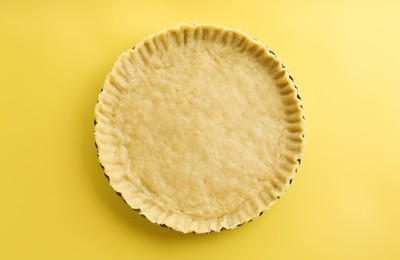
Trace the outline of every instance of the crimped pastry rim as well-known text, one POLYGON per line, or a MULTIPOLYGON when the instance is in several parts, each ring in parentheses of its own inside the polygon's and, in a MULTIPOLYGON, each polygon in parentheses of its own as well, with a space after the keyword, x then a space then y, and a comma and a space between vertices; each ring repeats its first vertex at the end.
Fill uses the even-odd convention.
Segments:
MULTIPOLYGON (((99 160, 112 187, 130 207, 134 209, 154 223, 185 233, 207 233, 213 231, 218 232, 224 229, 232 229, 257 217, 267 210, 283 195, 296 173, 305 144, 304 136, 305 130, 305 121, 299 94, 292 78, 283 64, 267 47, 245 33, 238 30, 215 25, 199 24, 193 25, 181 24, 175 27, 169 28, 145 38, 134 48, 123 53, 117 60, 111 72, 107 75, 105 83, 95 108, 95 141, 98 151, 99 160), (134 195, 121 188, 121 182, 129 181, 116 175, 115 170, 116 166, 104 159, 106 152, 102 148, 103 144, 116 137, 104 130, 111 126, 106 119, 107 108, 113 104, 105 102, 103 96, 111 85, 118 90, 118 83, 112 76, 119 73, 118 61, 126 55, 138 55, 145 61, 149 54, 149 42, 169 34, 178 34, 186 30, 194 30, 199 33, 209 32, 218 33, 231 33, 237 37, 243 37, 245 41, 243 48, 257 54, 259 59, 265 60, 265 64, 273 73, 276 87, 280 88, 281 100, 286 109, 285 114, 286 131, 285 138, 287 145, 284 164, 278 165, 279 171, 271 181, 271 186, 247 201, 237 212, 233 212, 224 219, 217 219, 193 221, 181 215, 177 216, 171 215, 167 216, 148 201, 144 203, 136 200, 134 195), (235 222, 226 220, 235 214, 235 222)), ((113 95, 109 91, 106 95, 113 95)))

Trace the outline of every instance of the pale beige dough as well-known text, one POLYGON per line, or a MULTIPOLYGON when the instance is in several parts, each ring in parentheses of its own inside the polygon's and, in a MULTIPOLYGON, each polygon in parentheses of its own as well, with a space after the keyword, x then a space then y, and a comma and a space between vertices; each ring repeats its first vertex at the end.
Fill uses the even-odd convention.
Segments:
POLYGON ((293 83, 279 61, 262 45, 243 33, 230 29, 208 25, 182 25, 152 36, 141 42, 137 47, 122 54, 108 76, 96 107, 96 122, 95 133, 100 161, 114 189, 119 192, 130 206, 138 210, 152 221, 180 231, 201 233, 229 229, 252 219, 271 206, 284 191, 293 175, 303 149, 304 120, 293 83))

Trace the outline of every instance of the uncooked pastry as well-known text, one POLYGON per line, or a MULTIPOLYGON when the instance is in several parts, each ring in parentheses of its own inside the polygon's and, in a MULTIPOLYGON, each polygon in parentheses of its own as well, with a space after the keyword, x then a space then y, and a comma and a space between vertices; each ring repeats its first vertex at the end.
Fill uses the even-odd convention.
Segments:
POLYGON ((107 77, 95 109, 95 140, 98 147, 98 156, 111 185, 133 209, 137 209, 152 222, 183 232, 204 233, 234 228, 253 219, 272 206, 285 191, 295 174, 304 145, 304 123, 303 112, 294 83, 279 59, 260 42, 237 30, 211 25, 184 25, 168 29, 144 39, 135 48, 122 53, 107 77))

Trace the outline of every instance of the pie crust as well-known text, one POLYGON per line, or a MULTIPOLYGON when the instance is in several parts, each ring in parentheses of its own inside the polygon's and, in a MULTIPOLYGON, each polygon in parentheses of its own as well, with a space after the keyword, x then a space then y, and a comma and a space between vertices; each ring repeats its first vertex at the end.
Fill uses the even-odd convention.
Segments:
POLYGON ((297 89, 283 64, 266 46, 241 31, 220 26, 199 24, 195 25, 181 24, 145 38, 136 47, 121 54, 107 76, 95 110, 95 137, 99 160, 114 190, 119 193, 128 205, 153 222, 183 232, 207 233, 224 229, 232 229, 255 218, 268 209, 280 198, 288 187, 297 170, 304 147, 304 116, 297 89))

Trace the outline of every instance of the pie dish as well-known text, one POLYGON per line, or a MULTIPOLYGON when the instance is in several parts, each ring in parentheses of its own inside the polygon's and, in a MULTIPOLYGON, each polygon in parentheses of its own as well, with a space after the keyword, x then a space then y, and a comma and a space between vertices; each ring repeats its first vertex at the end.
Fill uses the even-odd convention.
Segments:
POLYGON ((304 116, 297 89, 282 62, 263 44, 239 30, 213 25, 200 24, 196 25, 181 24, 145 38, 134 48, 122 53, 107 76, 95 108, 95 141, 98 148, 98 156, 113 189, 120 194, 126 203, 152 222, 183 232, 205 233, 234 228, 255 218, 274 204, 288 187, 297 170, 304 147, 304 116))

